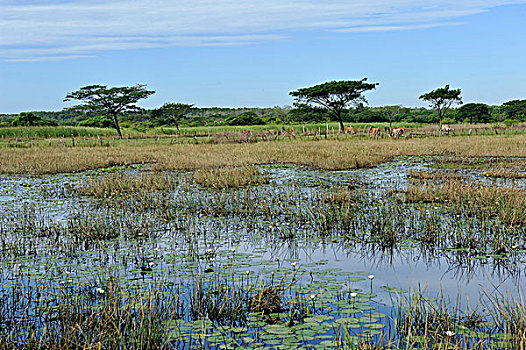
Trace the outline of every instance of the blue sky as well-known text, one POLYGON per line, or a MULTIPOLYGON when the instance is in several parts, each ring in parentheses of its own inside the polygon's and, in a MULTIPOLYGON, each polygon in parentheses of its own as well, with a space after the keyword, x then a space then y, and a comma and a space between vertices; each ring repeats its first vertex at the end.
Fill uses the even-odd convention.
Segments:
POLYGON ((371 106, 401 104, 407 106, 422 106, 418 95, 446 84, 462 89, 464 102, 481 102, 497 104, 513 99, 526 99, 526 0, 495 1, 489 0, 352 0, 259 0, 96 0, 0 0, 0 114, 36 110, 60 110, 65 106, 62 101, 66 94, 88 84, 115 86, 146 84, 157 93, 140 104, 145 108, 156 107, 168 101, 192 103, 198 106, 267 107, 291 105, 288 91, 331 80, 353 80, 365 77, 380 84, 376 91, 366 93, 371 106))

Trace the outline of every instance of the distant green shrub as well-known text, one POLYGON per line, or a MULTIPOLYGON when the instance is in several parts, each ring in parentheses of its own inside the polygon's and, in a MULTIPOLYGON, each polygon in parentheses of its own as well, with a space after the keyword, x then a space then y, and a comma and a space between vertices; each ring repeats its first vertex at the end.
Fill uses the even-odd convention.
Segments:
POLYGON ((464 105, 457 109, 455 114, 457 120, 467 123, 487 123, 492 121, 493 119, 488 105, 480 103, 469 103, 464 105))
POLYGON ((235 116, 230 116, 226 118, 223 122, 224 125, 236 126, 243 125, 261 125, 265 124, 265 121, 259 116, 253 112, 244 112, 239 115, 235 116))
POLYGON ((105 128, 109 128, 113 127, 114 123, 113 122, 109 117, 105 116, 96 116, 91 118, 90 118, 79 123, 78 125, 81 126, 90 127, 105 128))
POLYGON ((519 120, 515 119, 507 119, 503 120, 503 122, 507 127, 512 126, 519 123, 519 120))
POLYGON ((31 112, 21 112, 11 123, 12 126, 56 126, 57 124, 54 120, 43 119, 31 112))

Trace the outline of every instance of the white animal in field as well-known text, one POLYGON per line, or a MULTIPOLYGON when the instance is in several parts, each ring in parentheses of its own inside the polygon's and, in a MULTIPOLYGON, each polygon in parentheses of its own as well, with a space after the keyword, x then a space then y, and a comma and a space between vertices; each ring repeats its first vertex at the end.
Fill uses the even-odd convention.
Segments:
POLYGON ((441 131, 442 134, 449 135, 450 132, 454 132, 454 129, 452 128, 447 124, 443 124, 440 131, 441 131))

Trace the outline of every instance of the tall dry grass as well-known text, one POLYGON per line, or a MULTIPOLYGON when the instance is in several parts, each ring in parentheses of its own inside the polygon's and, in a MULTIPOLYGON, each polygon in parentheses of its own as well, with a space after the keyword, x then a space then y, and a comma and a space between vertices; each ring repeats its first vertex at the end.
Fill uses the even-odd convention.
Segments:
POLYGON ((0 149, 0 173, 18 173, 41 174, 80 171, 117 165, 144 163, 152 163, 155 170, 190 170, 274 163, 288 163, 305 165, 329 170, 353 169, 373 166, 391 160, 394 156, 415 155, 450 155, 462 157, 479 157, 483 156, 500 157, 526 157, 526 135, 506 136, 450 137, 411 139, 365 139, 361 138, 336 140, 307 141, 262 142, 250 144, 232 144, 136 145, 132 143, 123 143, 108 147, 52 147, 8 148, 0 149))
POLYGON ((140 192, 151 192, 159 190, 172 190, 177 184, 177 179, 169 174, 147 173, 130 174, 122 173, 114 173, 101 177, 90 178, 78 186, 75 190, 78 195, 101 197, 108 197, 133 194, 140 192))
POLYGON ((266 183, 268 182, 268 178, 263 174, 253 165, 249 166, 231 167, 223 167, 215 169, 199 169, 194 172, 193 175, 195 182, 202 186, 220 189, 240 187, 266 183))
POLYGON ((434 182, 427 182, 413 181, 408 188, 406 194, 407 201, 412 203, 423 202, 448 203, 453 204, 462 208, 470 215, 485 215, 489 217, 497 217, 504 223, 510 225, 522 225, 526 224, 526 190, 522 189, 493 187, 470 184, 458 179, 451 178, 444 181, 434 182))

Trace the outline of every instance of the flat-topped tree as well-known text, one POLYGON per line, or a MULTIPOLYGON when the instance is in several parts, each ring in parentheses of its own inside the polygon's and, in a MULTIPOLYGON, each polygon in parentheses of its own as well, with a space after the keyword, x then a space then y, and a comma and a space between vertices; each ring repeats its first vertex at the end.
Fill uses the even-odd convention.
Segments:
POLYGON ((66 95, 64 102, 75 100, 83 101, 83 104, 67 108, 65 109, 70 111, 91 112, 100 115, 105 115, 111 118, 120 138, 122 139, 122 135, 119 124, 118 116, 127 113, 139 112, 143 109, 135 105, 140 100, 146 98, 156 91, 145 90, 145 85, 138 84, 134 86, 116 87, 108 88, 102 85, 91 85, 83 87, 76 91, 66 95))
POLYGON ((192 104, 176 103, 168 102, 153 111, 153 116, 160 118, 167 118, 169 122, 171 122, 175 124, 178 134, 180 131, 179 125, 181 121, 195 105, 192 104))
POLYGON ((362 94, 367 91, 375 89, 378 83, 367 83, 367 78, 364 79, 356 81, 333 81, 305 88, 301 88, 295 91, 290 92, 290 95, 294 97, 296 105, 306 105, 322 107, 327 113, 335 117, 340 124, 341 130, 344 130, 342 115, 343 112, 352 105, 356 106, 368 102, 362 94))
POLYGON ((442 128, 442 121, 445 114, 450 107, 454 104, 462 104, 461 91, 460 89, 450 89, 449 83, 443 88, 439 88, 430 92, 424 94, 419 97, 419 99, 424 100, 428 102, 430 107, 436 109, 439 117, 439 125, 440 131, 442 128))

